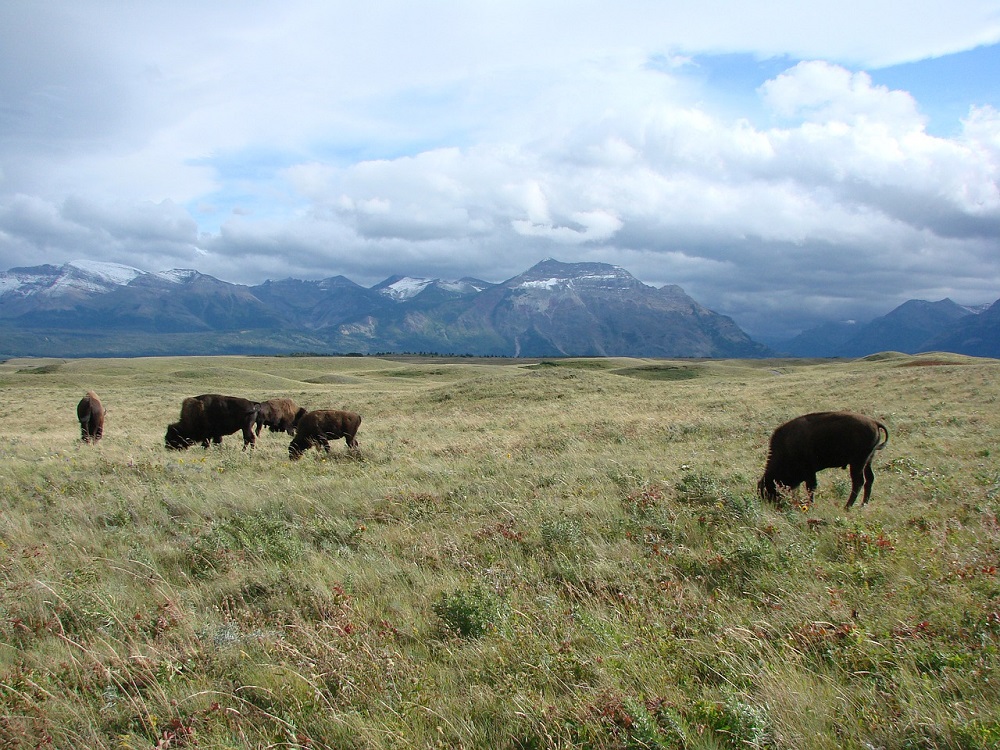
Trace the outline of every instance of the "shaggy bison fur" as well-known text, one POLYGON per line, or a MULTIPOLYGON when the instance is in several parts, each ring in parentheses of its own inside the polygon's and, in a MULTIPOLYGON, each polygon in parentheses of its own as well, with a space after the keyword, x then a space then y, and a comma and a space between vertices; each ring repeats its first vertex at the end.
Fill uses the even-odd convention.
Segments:
POLYGON ((297 406, 293 400, 286 398, 276 398, 261 402, 259 411, 256 418, 256 435, 259 436, 263 426, 267 426, 271 432, 286 432, 291 435, 295 435, 295 430, 301 417, 307 413, 306 409, 297 406))
POLYGON ((307 412, 299 421, 295 435, 289 446, 289 458, 296 461, 311 446, 321 447, 330 452, 330 440, 344 438, 349 448, 355 451, 358 447, 356 435, 362 420, 359 414, 347 411, 323 409, 307 412))
POLYGON ((87 443, 95 443, 102 438, 103 434, 105 415, 105 410, 98 396, 92 391, 88 391, 77 405, 77 415, 81 429, 81 439, 87 443))
POLYGON ((811 503, 817 483, 816 473, 824 469, 837 467, 850 468, 852 487, 845 509, 852 507, 862 486, 864 490, 862 505, 868 503, 874 478, 871 463, 875 452, 882 449, 888 442, 889 434, 885 425, 869 417, 849 412, 821 412, 807 414, 788 421, 775 429, 770 439, 769 452, 763 476, 757 485, 760 497, 772 501, 777 501, 778 485, 790 490, 805 482, 811 503))
POLYGON ((168 449, 183 450, 196 443, 201 443, 204 448, 208 448, 210 441, 221 445, 222 437, 242 430, 245 450, 247 445, 255 445, 253 429, 260 405, 245 398, 212 394, 208 394, 187 398, 182 403, 179 421, 168 426, 165 438, 165 444, 168 449))

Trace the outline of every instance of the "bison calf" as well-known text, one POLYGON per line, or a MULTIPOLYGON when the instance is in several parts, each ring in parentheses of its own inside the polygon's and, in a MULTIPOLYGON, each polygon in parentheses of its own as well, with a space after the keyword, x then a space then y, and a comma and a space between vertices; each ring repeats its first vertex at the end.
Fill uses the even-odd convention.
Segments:
POLYGON ((295 430, 301 417, 307 413, 306 409, 298 407, 290 398, 276 398, 261 402, 260 409, 256 418, 256 435, 259 436, 263 426, 267 426, 271 432, 286 432, 291 435, 295 435, 295 430))
POLYGON ((212 394, 183 399, 179 421, 168 426, 165 438, 165 444, 168 449, 183 450, 196 443, 201 443, 204 448, 208 448, 210 441, 221 445, 222 437, 242 430, 245 450, 247 446, 256 444, 253 429, 260 405, 245 398, 212 394))
POLYGON ((353 450, 358 448, 356 435, 362 420, 359 414, 347 411, 323 409, 307 412, 299 421, 295 435, 289 446, 289 458, 296 461, 310 446, 323 447, 326 452, 330 451, 330 440, 344 438, 349 448, 353 450))
POLYGON ((852 507, 862 486, 864 490, 862 506, 869 501, 874 475, 871 464, 875 451, 883 449, 890 436, 885 425, 869 417, 849 412, 819 412, 800 416, 777 427, 770 438, 769 452, 763 476, 758 483, 758 491, 761 497, 773 502, 777 500, 778 484, 790 490, 805 482, 811 503, 817 483, 816 473, 824 469, 836 467, 850 467, 852 487, 845 509, 852 507))
POLYGON ((87 443, 96 443, 103 435, 105 410, 97 395, 92 391, 88 391, 77 405, 77 415, 81 429, 81 439, 87 443))

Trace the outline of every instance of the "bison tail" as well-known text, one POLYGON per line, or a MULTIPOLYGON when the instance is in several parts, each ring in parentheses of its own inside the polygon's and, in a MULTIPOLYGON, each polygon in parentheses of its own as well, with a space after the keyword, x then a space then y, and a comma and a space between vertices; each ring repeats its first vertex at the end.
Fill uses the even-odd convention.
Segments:
POLYGON ((884 433, 884 439, 875 446, 874 450, 882 450, 887 444, 889 440, 889 432, 886 426, 880 422, 876 422, 879 432, 884 433))

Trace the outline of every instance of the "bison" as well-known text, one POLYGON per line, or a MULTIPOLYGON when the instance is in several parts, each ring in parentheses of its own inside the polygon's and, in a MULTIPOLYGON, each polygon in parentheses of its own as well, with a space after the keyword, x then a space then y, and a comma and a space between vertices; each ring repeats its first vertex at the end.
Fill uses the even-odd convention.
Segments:
POLYGON ((885 424, 866 416, 849 412, 818 412, 797 417, 777 427, 770 438, 769 451, 763 476, 758 483, 758 492, 763 499, 777 501, 778 484, 790 490, 805 482, 811 503, 817 483, 816 473, 827 468, 850 466, 852 489, 844 509, 852 508, 862 486, 864 490, 862 506, 868 503, 874 478, 871 462, 876 451, 884 448, 890 438, 885 424))
POLYGON ((92 391, 88 391, 77 405, 77 415, 81 429, 81 439, 86 443, 95 443, 103 437, 105 410, 98 396, 92 391))
POLYGON ((263 426, 267 426, 271 432, 286 432, 293 436, 299 421, 307 411, 305 408, 298 407, 293 400, 286 398, 276 398, 261 402, 259 411, 256 418, 256 434, 259 438, 263 426))
POLYGON ((347 411, 322 409, 308 412, 299 421, 294 437, 289 446, 289 458, 296 461, 310 446, 323 447, 326 452, 330 451, 330 440, 344 438, 350 450, 356 450, 358 446, 356 435, 362 420, 359 414, 347 411))
POLYGON ((184 399, 181 409, 180 420, 168 426, 165 438, 165 444, 168 449, 183 450, 198 442, 207 449, 210 441, 221 445, 222 437, 243 430, 244 451, 248 445, 255 446, 255 438, 253 430, 260 404, 244 398, 214 394, 207 394, 184 399))

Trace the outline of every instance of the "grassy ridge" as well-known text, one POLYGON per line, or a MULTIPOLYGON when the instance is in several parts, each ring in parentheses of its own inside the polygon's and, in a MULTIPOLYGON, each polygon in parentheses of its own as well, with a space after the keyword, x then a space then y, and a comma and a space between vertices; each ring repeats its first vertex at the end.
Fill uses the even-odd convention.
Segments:
POLYGON ((0 365, 4 429, 0 454, 0 747, 238 747, 981 748, 1000 744, 1000 544, 998 362, 951 356, 886 355, 859 362, 566 360, 531 362, 354 358, 175 358, 120 360, 11 360, 0 365), (891 443, 876 459, 873 502, 844 513, 850 484, 846 471, 824 471, 813 508, 764 506, 754 495, 770 432, 781 421, 807 411, 843 408, 866 412, 888 423, 891 443), (360 455, 310 453, 293 465, 287 458, 288 437, 264 433, 255 451, 243 453, 236 435, 217 449, 167 453, 162 436, 184 397, 208 392, 290 397, 308 408, 348 408, 363 414, 360 455), (105 438, 95 449, 80 444, 74 404, 92 387, 109 407, 105 438))

